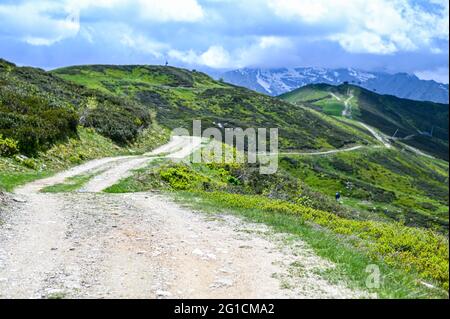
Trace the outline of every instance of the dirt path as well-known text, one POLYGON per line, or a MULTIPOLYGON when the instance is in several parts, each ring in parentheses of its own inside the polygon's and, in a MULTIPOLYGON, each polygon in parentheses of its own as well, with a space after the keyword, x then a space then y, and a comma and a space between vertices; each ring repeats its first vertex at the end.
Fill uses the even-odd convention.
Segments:
POLYGON ((330 95, 336 99, 337 101, 341 101, 341 98, 335 94, 331 92, 330 91, 330 95))
POLYGON ((350 104, 349 104, 351 100, 354 97, 352 93, 351 92, 349 96, 344 102, 345 107, 342 113, 342 116, 350 118, 352 118, 352 109, 350 104))
MULTIPOLYGON (((389 143, 388 138, 387 138, 373 128, 364 123, 357 121, 357 122, 367 130, 379 141, 387 148, 391 148, 393 146, 389 143)), ((352 119, 352 109, 350 103, 350 102, 354 97, 353 92, 349 91, 347 95, 348 95, 347 99, 343 101, 345 106, 343 111, 342 112, 342 116, 348 118, 352 119)), ((339 101, 343 100, 342 99, 334 94, 331 95, 339 101)))
MULTIPOLYGON (((332 264, 316 256, 306 244, 298 240, 286 242, 287 235, 275 234, 269 227, 251 223, 226 215, 210 215, 183 208, 160 195, 148 193, 114 195, 97 192, 153 158, 145 156, 111 158, 93 161, 47 179, 34 182, 17 190, 16 195, 26 202, 18 203, 4 216, 4 223, 0 228, 0 298, 7 298, 252 298, 284 297, 289 298, 355 298, 367 295, 329 282, 319 276, 318 271, 333 268, 332 264), (40 188, 64 181, 67 177, 93 171, 103 171, 80 192, 59 194, 38 193, 40 188)), ((152 153, 154 157, 163 152, 175 158, 187 155, 201 144, 199 140, 189 142, 185 139, 181 139, 152 153)))
MULTIPOLYGON (((360 121, 355 121, 360 125, 366 129, 376 139, 383 144, 383 146, 389 149, 393 147, 390 140, 397 140, 397 141, 410 139, 417 135, 413 134, 403 138, 396 138, 390 137, 378 131, 372 127, 360 121)), ((299 153, 279 153, 285 155, 323 155, 356 150, 361 148, 362 146, 351 147, 351 148, 335 150, 323 152, 299 153)), ((354 97, 353 93, 349 90, 347 99, 343 101, 345 106, 341 116, 351 119, 352 117, 352 109, 349 103, 354 97)), ((402 142, 403 147, 408 150, 418 155, 423 156, 430 158, 434 158, 434 157, 402 142)), ((335 98, 338 101, 342 101, 342 98, 333 93, 330 92, 331 96, 335 98)))
POLYGON ((363 148, 363 146, 361 145, 356 145, 358 146, 353 146, 351 147, 338 149, 326 151, 312 152, 281 152, 277 154, 280 155, 312 155, 310 156, 319 155, 326 155, 338 153, 343 152, 347 152, 357 150, 363 148))
POLYGON ((389 142, 388 140, 383 134, 378 132, 373 128, 366 124, 361 122, 357 122, 366 129, 379 141, 387 148, 392 148, 392 146, 389 142))

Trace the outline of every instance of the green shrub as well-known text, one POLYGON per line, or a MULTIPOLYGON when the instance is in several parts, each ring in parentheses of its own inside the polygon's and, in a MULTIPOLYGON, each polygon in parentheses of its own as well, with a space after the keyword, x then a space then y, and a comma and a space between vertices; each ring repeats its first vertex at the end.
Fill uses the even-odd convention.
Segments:
POLYGON ((150 125, 151 121, 151 116, 149 111, 140 105, 130 100, 119 100, 113 97, 109 97, 108 99, 99 99, 96 103, 96 107, 85 110, 81 120, 81 124, 86 127, 91 127, 95 128, 97 132, 109 138, 119 144, 127 144, 135 141, 138 135, 142 130, 150 125))
POLYGON ((15 140, 11 138, 4 138, 0 133, 0 156, 6 156, 6 157, 15 155, 15 154, 19 153, 18 142, 15 140))
POLYGON ((150 114, 147 107, 132 99, 106 94, 60 79, 49 73, 42 70, 30 68, 19 68, 12 65, 5 66, 0 63, 0 134, 7 138, 11 138, 17 141, 20 153, 30 156, 34 156, 40 151, 46 151, 57 143, 64 142, 69 138, 77 136, 77 124, 87 127, 92 127, 99 133, 120 144, 127 144, 134 141, 140 132, 151 124, 150 114), (8 72, 2 72, 6 68, 8 72))
POLYGON ((26 158, 28 159, 24 159, 22 162, 23 165, 31 169, 35 169, 34 170, 38 168, 38 166, 36 162, 32 159, 26 158))
POLYGON ((70 109, 53 106, 50 101, 44 98, 33 96, 19 94, 11 91, 0 91, 0 134, 6 137, 17 141, 17 146, 20 152, 27 155, 34 155, 40 150, 45 150, 55 143, 76 134, 78 118, 75 112, 70 109))
POLYGON ((182 190, 193 189, 197 184, 203 180, 199 175, 186 166, 174 166, 176 167, 171 167, 164 169, 160 171, 160 175, 162 180, 169 184, 170 187, 175 190, 182 190))

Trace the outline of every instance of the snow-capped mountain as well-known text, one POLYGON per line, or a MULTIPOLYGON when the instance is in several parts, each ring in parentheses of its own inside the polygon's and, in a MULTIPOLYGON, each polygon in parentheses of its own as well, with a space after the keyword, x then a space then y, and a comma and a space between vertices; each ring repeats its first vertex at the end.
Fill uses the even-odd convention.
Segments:
POLYGON ((394 95, 398 97, 424 101, 430 101, 444 103, 449 103, 449 88, 448 84, 443 84, 433 81, 421 80, 414 75, 403 73, 392 74, 380 72, 367 72, 350 68, 335 69, 315 68, 295 68, 289 69, 285 68, 271 69, 245 68, 224 73, 220 76, 224 81, 270 95, 275 96, 285 93, 309 84, 322 83, 332 84, 336 85, 344 82, 348 82, 376 92, 382 94, 387 94, 394 95))

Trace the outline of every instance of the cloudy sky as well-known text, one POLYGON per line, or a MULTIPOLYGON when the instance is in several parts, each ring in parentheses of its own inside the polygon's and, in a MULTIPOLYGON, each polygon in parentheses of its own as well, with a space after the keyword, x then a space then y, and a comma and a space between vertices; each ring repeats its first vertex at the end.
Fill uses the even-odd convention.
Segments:
POLYGON ((172 65, 205 69, 227 69, 245 67, 286 67, 307 66, 330 67, 353 67, 368 70, 379 70, 414 73, 422 78, 448 83, 449 7, 448 0, 57 0, 0 0, 0 56, 17 64, 37 66, 47 69, 76 64, 162 64, 167 60, 172 65))

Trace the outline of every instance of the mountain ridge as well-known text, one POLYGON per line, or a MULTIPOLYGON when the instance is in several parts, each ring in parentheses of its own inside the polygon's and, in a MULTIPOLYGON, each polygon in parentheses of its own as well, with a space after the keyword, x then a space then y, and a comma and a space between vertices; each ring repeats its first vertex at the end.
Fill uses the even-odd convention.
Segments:
POLYGON ((433 80, 421 80, 417 76, 405 73, 398 73, 392 74, 384 72, 370 72, 352 68, 338 68, 334 69, 328 68, 303 67, 301 68, 243 68, 222 73, 220 76, 224 81, 249 88, 258 92, 273 96, 280 95, 309 84, 315 84, 322 83, 338 85, 347 82, 352 83, 377 93, 394 95, 398 97, 421 101, 429 101, 448 104, 449 100, 449 85, 437 82, 433 80))

